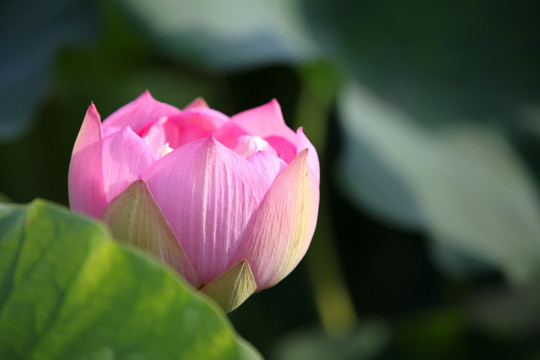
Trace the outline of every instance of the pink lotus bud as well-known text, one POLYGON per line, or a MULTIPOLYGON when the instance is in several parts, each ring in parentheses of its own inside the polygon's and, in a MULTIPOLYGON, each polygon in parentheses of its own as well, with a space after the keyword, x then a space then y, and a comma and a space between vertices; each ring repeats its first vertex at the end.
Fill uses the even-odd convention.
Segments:
POLYGON ((69 196, 72 209, 106 221, 116 237, 151 252, 176 269, 194 286, 216 298, 239 280, 249 294, 243 298, 225 297, 228 309, 238 306, 251 292, 275 285, 294 269, 306 252, 314 232, 317 217, 319 197, 319 163, 316 150, 299 128, 295 134, 285 123, 277 100, 230 117, 208 107, 203 99, 197 99, 183 110, 157 101, 146 91, 139 98, 116 111, 102 123, 94 104, 90 105, 75 144, 69 170, 69 196))

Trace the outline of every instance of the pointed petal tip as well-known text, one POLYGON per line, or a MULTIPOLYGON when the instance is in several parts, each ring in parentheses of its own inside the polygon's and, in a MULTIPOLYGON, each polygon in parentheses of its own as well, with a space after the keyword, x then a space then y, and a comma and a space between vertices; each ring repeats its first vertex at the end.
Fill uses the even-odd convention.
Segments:
POLYGON ((135 100, 135 102, 139 102, 140 101, 144 103, 146 102, 150 102, 161 103, 160 101, 156 100, 148 89, 145 90, 145 91, 138 96, 135 100))
POLYGON ((281 107, 277 99, 275 98, 273 98, 267 103, 270 104, 273 106, 274 106, 280 110, 281 110, 281 107))
POLYGON ((230 267, 216 278, 209 283, 200 288, 200 291, 210 297, 227 313, 231 312, 239 306, 250 296, 257 290, 257 285, 252 273, 250 265, 247 260, 243 259, 230 267))
MULTIPOLYGON (((297 163, 299 168, 299 176, 303 175, 305 179, 311 177, 311 181, 316 181, 317 184, 319 184, 319 177, 313 170, 310 165, 310 152, 308 148, 306 148, 299 153, 293 161, 297 163)), ((289 164, 290 165, 293 163, 289 164)))
POLYGON ((92 101, 88 108, 84 118, 75 143, 75 148, 81 147, 81 142, 83 145, 82 146, 86 146, 88 141, 92 142, 97 140, 101 140, 103 136, 102 131, 102 127, 101 118, 99 113, 96 107, 92 101))
POLYGON ((248 133, 252 135, 256 135, 264 138, 276 136, 283 137, 293 144, 296 143, 296 134, 287 125, 284 119, 281 107, 276 99, 273 99, 268 102, 260 106, 249 109, 239 113, 231 117, 231 121, 240 127, 248 133))
POLYGON ((148 97, 153 99, 153 97, 150 92, 149 89, 147 89, 138 97, 148 97))
POLYGON ((210 147, 210 145, 215 146, 217 141, 213 133, 211 133, 203 140, 209 145, 210 147))
POLYGON ((103 134, 100 116, 94 104, 92 102, 88 108, 74 145, 68 172, 68 190, 70 207, 75 211, 93 216, 93 217, 98 218, 106 204, 103 186, 102 174, 101 155, 103 134))
POLYGON ((207 138, 201 139, 205 144, 207 146, 205 147, 212 148, 220 147, 220 144, 222 147, 226 147, 224 145, 219 142, 216 138, 213 133, 209 133, 211 134, 206 137, 207 138))
POLYGON ((236 153, 228 148, 224 145, 218 140, 216 138, 213 133, 212 133, 205 138, 198 140, 200 142, 200 146, 198 151, 203 151, 207 154, 219 154, 223 155, 229 153, 239 157, 236 153))
POLYGON ((134 186, 132 187, 144 188, 150 191, 147 183, 143 179, 139 178, 135 180, 128 186, 130 187, 134 186))
POLYGON ((316 149, 304 133, 302 127, 299 127, 296 132, 297 142, 297 151, 299 155, 301 152, 309 149, 309 154, 307 158, 307 162, 310 169, 313 174, 317 180, 317 182, 320 182, 320 163, 317 151, 316 149))
POLYGON ((299 152, 293 161, 299 162, 302 165, 300 166, 304 166, 306 169, 309 168, 308 165, 309 149, 307 147, 299 152))
POLYGON ((201 97, 197 97, 187 105, 184 108, 184 110, 198 108, 209 108, 209 107, 206 101, 201 97))
POLYGON ((95 105, 93 101, 92 101, 89 106, 86 113, 86 116, 88 116, 100 118, 100 116, 96 106, 95 105))
POLYGON ((280 114, 282 118, 282 111, 281 106, 276 98, 272 98, 270 101, 254 108, 252 109, 271 109, 271 113, 272 112, 277 115, 278 114, 280 114))
POLYGON ((309 150, 310 149, 306 148, 302 150, 301 150, 299 154, 297 156, 301 157, 303 159, 307 159, 308 154, 309 150))

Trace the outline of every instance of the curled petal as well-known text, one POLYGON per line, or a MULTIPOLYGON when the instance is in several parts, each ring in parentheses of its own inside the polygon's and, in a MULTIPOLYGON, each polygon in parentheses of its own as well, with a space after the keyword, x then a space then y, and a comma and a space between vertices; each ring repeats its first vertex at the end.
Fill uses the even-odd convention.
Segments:
POLYGON ((306 252, 314 232, 317 217, 319 198, 319 191, 317 182, 308 166, 308 150, 303 150, 277 178, 247 225, 241 244, 234 258, 233 263, 242 259, 247 260, 250 265, 259 290, 275 285, 294 269, 306 252))
POLYGON ((298 140, 297 145, 297 152, 298 154, 305 149, 309 149, 307 162, 308 166, 313 173, 319 184, 320 182, 320 165, 319 160, 316 149, 305 135, 301 126, 297 131, 297 136, 298 140))
POLYGON ((103 127, 104 135, 106 136, 121 129, 131 126, 134 131, 137 132, 148 123, 160 118, 174 115, 180 113, 179 109, 168 104, 157 101, 151 95, 149 91, 146 91, 133 101, 119 109, 109 116, 103 123, 103 127))
POLYGON ((143 173, 142 177, 148 184, 153 195, 172 227, 184 250, 191 261, 203 284, 208 283, 220 275, 231 266, 230 259, 236 252, 241 235, 248 221, 268 189, 267 181, 252 164, 211 137, 186 144, 161 159, 143 173))
POLYGON ((129 184, 138 179, 142 172, 157 160, 156 156, 149 145, 137 135, 133 131, 129 126, 122 130, 112 134, 105 138, 103 142, 103 156, 102 160, 103 176, 103 180, 107 203, 127 188, 129 184))
POLYGON ((283 137, 295 145, 296 141, 296 135, 286 124, 283 118, 280 106, 276 99, 274 99, 266 104, 255 108, 244 111, 232 117, 231 121, 235 123, 252 135, 256 135, 265 138, 272 136, 278 136, 283 137))
POLYGON ((102 148, 103 136, 99 113, 93 103, 91 104, 87 112, 75 143, 69 169, 68 180, 69 197, 70 207, 75 211, 88 214, 98 218, 107 204, 102 176, 102 148))

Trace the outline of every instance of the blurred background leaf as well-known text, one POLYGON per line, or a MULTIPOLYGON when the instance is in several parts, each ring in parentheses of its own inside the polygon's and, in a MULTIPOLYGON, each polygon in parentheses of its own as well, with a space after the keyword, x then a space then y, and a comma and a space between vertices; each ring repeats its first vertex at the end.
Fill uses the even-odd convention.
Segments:
POLYGON ((163 52, 183 62, 188 62, 196 66, 203 66, 215 69, 240 69, 280 62, 285 63, 304 61, 309 59, 318 53, 317 48, 302 25, 301 0, 277 0, 273 1, 255 0, 237 0, 224 2, 217 0, 187 0, 175 1, 159 0, 152 2, 141 0, 118 0, 127 14, 138 24, 138 28, 163 52))
POLYGON ((466 346, 467 325, 465 317, 460 309, 445 307, 439 307, 426 310, 412 317, 405 317, 396 330, 397 334, 394 340, 397 348, 404 358, 425 359, 457 359, 468 358, 466 346))
POLYGON ((540 29, 537 18, 540 7, 538 1, 530 0, 495 4, 486 0, 467 1, 463 0, 443 4, 420 0, 405 2, 390 0, 371 2, 314 0, 304 2, 304 9, 313 34, 320 46, 344 66, 355 79, 395 106, 402 108, 417 121, 434 126, 445 123, 464 122, 504 123, 509 127, 516 118, 518 107, 526 105, 538 105, 540 92, 540 72, 537 65, 540 61, 540 29))
POLYGON ((414 123, 404 112, 381 100, 362 87, 352 85, 344 90, 340 103, 340 112, 348 142, 356 142, 367 148, 367 152, 351 151, 349 146, 340 164, 340 178, 361 201, 370 201, 372 207, 389 217, 396 217, 399 223, 422 224, 433 238, 502 268, 510 279, 516 282, 524 282, 540 271, 539 259, 540 255, 540 210, 537 191, 525 167, 501 134, 492 129, 459 125, 446 128, 437 132, 423 129, 414 123), (368 157, 367 163, 374 162, 369 154, 376 154, 384 169, 390 169, 377 173, 371 168, 368 177, 372 188, 362 178, 366 171, 362 159, 368 157), (400 200, 414 198, 415 202, 411 204, 400 200), (405 188, 401 193, 396 183, 405 188), (390 173, 397 179, 388 180, 390 173), (399 213, 393 208, 397 205, 400 209, 399 213))
POLYGON ((473 325, 483 331, 492 331, 497 333, 500 337, 507 338, 517 333, 522 334, 532 339, 536 339, 536 335, 539 330, 540 308, 540 287, 536 281, 523 287, 510 289, 504 286, 492 286, 479 292, 472 298, 467 310, 468 317, 473 325))
POLYGON ((291 334, 279 340, 276 345, 272 355, 269 359, 284 360, 321 360, 325 359, 346 360, 361 360, 374 359, 381 355, 384 348, 389 344, 391 331, 389 325, 379 320, 367 320, 362 322, 360 326, 351 333, 344 337, 334 338, 330 338, 317 329, 308 329, 291 334))
POLYGON ((0 312, 0 352, 3 358, 85 359, 94 358, 126 358, 149 359, 163 358, 238 359, 256 359, 260 358, 249 344, 235 338, 235 333, 216 305, 193 293, 193 289, 157 262, 137 252, 114 243, 103 226, 52 204, 38 200, 26 207, 15 205, 0 205, 0 312))
POLYGON ((11 201, 5 194, 1 193, 0 194, 0 202, 5 202, 3 203, 11 202, 11 201))
POLYGON ((98 29, 97 16, 94 2, 84 0, 71 1, 61 0, 46 1, 32 0, 17 1, 8 0, 0 3, 0 48, 2 52, 0 59, 0 142, 6 142, 21 136, 31 124, 36 114, 36 107, 40 105, 45 94, 51 75, 53 60, 58 50, 68 44, 83 44, 96 39, 98 29))

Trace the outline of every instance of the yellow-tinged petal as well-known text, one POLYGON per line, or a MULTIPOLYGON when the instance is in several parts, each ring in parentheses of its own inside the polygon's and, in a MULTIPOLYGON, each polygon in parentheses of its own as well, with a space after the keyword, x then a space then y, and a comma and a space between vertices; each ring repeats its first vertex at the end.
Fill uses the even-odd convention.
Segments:
POLYGON ((153 255, 179 272, 187 281, 196 287, 200 283, 197 275, 190 261, 187 257, 168 222, 156 202, 146 183, 142 180, 136 180, 109 203, 102 214, 102 218, 109 226, 115 238, 121 242, 137 247, 153 255))
POLYGON ((297 156, 277 178, 248 223, 239 249, 233 261, 245 259, 249 262, 259 290, 272 286, 281 280, 295 268, 305 254, 312 238, 315 228, 317 217, 319 201, 319 191, 318 180, 308 166, 308 149, 301 151, 297 156))
POLYGON ((242 260, 230 268, 207 285, 202 287, 200 291, 204 293, 216 301, 226 313, 231 312, 239 306, 250 296, 256 291, 257 286, 248 261, 242 260))

